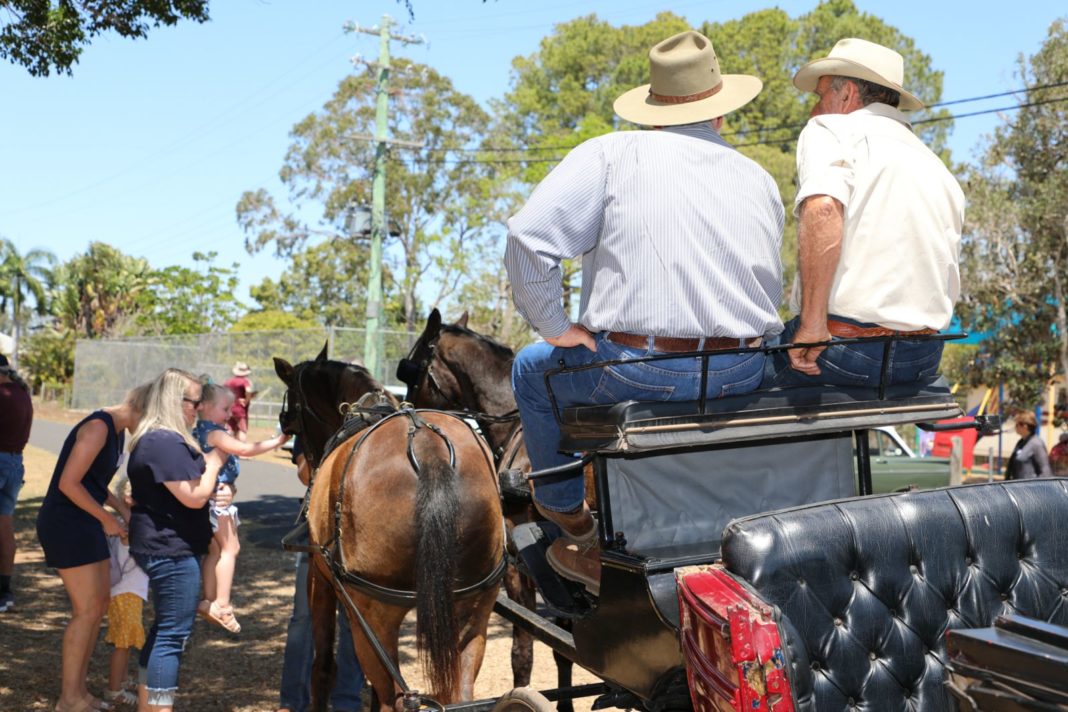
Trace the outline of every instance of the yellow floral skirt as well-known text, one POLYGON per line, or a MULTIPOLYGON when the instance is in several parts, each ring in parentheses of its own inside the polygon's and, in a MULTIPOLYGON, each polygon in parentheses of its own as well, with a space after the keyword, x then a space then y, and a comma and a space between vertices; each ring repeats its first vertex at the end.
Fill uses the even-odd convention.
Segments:
POLYGON ((145 632, 143 626, 143 601, 136 593, 122 593, 111 598, 108 610, 108 628, 105 640, 117 648, 142 648, 145 641, 145 632))

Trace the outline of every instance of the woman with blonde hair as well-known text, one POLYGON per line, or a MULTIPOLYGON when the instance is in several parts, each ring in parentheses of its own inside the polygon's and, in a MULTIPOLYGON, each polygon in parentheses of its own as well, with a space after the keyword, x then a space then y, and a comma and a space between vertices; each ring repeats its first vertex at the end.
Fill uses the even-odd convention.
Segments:
MULTIPOLYGON (((217 476, 224 459, 217 450, 204 456, 191 433, 201 399, 201 385, 194 375, 177 369, 168 369, 150 386, 142 419, 132 436, 130 461, 127 470, 134 504, 129 520, 130 553, 148 576, 155 618, 140 656, 138 696, 139 712, 170 712, 173 708, 182 653, 195 619, 201 586, 200 559, 206 552, 212 537, 207 502, 215 493, 217 476)), ((229 498, 222 493, 215 497, 220 506, 229 505, 229 498)))
POLYGON ((109 602, 110 590, 108 535, 126 536, 126 528, 102 505, 107 504, 120 513, 129 514, 126 505, 107 489, 123 458, 124 430, 133 431, 144 409, 149 383, 129 391, 122 404, 96 410, 78 423, 66 438, 37 518, 36 529, 48 566, 57 569, 71 602, 72 614, 63 636, 60 698, 55 708, 56 712, 85 712, 106 707, 102 701, 89 693, 86 682, 89 662, 109 602))

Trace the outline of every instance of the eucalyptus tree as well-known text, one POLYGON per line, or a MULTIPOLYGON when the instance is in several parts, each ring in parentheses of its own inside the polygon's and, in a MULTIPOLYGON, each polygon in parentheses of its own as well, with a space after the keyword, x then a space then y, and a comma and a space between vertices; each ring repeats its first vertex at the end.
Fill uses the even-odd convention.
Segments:
POLYGON ((1068 178, 1068 72, 1068 26, 1063 19, 1052 23, 1042 47, 1031 58, 1019 58, 1017 75, 1022 85, 1035 88, 1025 94, 1022 108, 1008 116, 991 137, 981 161, 968 175, 969 210, 964 245, 962 318, 967 328, 990 334, 981 344, 972 372, 973 382, 1007 384, 1011 399, 1026 408, 1041 401, 1044 388, 1053 374, 1068 374, 1068 178))
MULTIPOLYGON (((391 98, 388 133, 392 141, 387 171, 386 209, 392 234, 385 243, 386 277, 384 282, 387 302, 392 298, 401 303, 401 323, 412 331, 421 321, 418 295, 425 286, 435 303, 452 294, 462 276, 481 267, 468 259, 487 238, 487 222, 477 200, 485 165, 463 158, 464 152, 477 145, 489 118, 473 98, 457 90, 449 79, 430 67, 404 59, 394 59, 390 82, 391 98)), ((370 203, 373 171, 376 85, 372 68, 343 79, 334 94, 319 110, 300 121, 291 131, 292 141, 279 174, 287 192, 285 203, 264 190, 244 193, 237 206, 238 221, 245 232, 247 249, 252 253, 272 247, 277 255, 290 258, 309 245, 357 238, 346 234, 342 226, 346 210, 353 205, 370 203)))

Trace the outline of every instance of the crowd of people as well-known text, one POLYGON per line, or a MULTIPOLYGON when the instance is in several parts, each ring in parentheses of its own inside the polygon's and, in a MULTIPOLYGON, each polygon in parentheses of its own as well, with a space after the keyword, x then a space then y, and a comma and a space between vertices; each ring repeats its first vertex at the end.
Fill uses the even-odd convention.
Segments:
MULTIPOLYGON (((653 130, 616 132, 584 142, 567 155, 510 221, 505 261, 517 309, 544 339, 517 354, 512 377, 528 453, 535 469, 567 465, 574 458, 557 450, 560 433, 543 377, 548 368, 712 350, 706 364, 690 356, 580 371, 553 382, 557 407, 627 400, 689 400, 743 393, 765 386, 822 383, 852 386, 920 381, 937 373, 943 341, 924 338, 948 326, 960 291, 959 250, 964 213, 964 192, 944 164, 914 133, 906 112, 924 107, 904 86, 904 58, 890 48, 851 37, 796 72, 794 85, 817 96, 811 119, 798 138, 798 191, 792 207, 799 224, 799 268, 792 301, 797 317, 784 324, 778 313, 784 290, 780 252, 786 215, 775 180, 722 138, 723 118, 755 99, 764 87, 756 76, 723 73, 709 37, 690 30, 662 41, 650 50, 650 83, 627 91, 613 105, 619 118, 653 130), (562 300, 561 261, 580 256, 583 260, 581 314, 574 323, 562 300), (856 337, 900 337, 885 351, 882 343, 855 343, 856 337), (770 353, 755 346, 797 345, 770 353)), ((56 569, 70 597, 71 615, 63 636, 59 712, 92 712, 126 701, 145 711, 170 711, 176 702, 182 653, 198 616, 236 635, 242 629, 231 602, 241 523, 234 500, 241 459, 282 446, 286 435, 248 443, 248 405, 255 395, 248 365, 238 362, 224 385, 173 368, 131 391, 123 402, 86 415, 67 436, 36 523, 47 564, 56 569), (106 614, 112 654, 108 691, 99 699, 87 689, 87 668, 106 614), (128 493, 108 488, 122 462, 129 433, 128 493), (129 649, 140 648, 136 694, 125 688, 129 649), (154 616, 146 635, 141 625, 141 604, 151 594, 154 616)), ((582 473, 578 470, 535 486, 535 506, 565 532, 547 551, 553 569, 597 592, 601 575, 596 526, 584 497, 582 473)), ((10 605, 13 552, 11 521, 33 406, 15 374, 0 366, 0 413, 9 420, 0 433, 0 611, 10 605)), ((287 629, 279 712, 303 712, 308 702, 311 643, 306 585, 307 558, 297 558, 294 610, 287 629)), ((1010 460, 1008 479, 1065 473, 1068 463, 1068 433, 1048 457, 1035 433, 1035 417, 1025 413, 1015 420, 1020 442, 1010 460)), ((335 710, 356 710, 363 680, 342 615, 340 673, 332 701, 335 710)), ((296 446, 294 460, 306 485, 309 472, 296 446)))
MULTIPOLYGON (((183 652, 198 616, 236 635, 241 629, 230 600, 239 548, 239 512, 234 502, 240 457, 247 458, 278 448, 290 438, 285 433, 254 443, 227 429, 232 407, 242 397, 246 408, 252 392, 247 365, 236 364, 234 375, 245 382, 237 390, 173 367, 129 392, 121 403, 95 410, 77 423, 66 437, 37 516, 36 531, 47 565, 57 571, 72 608, 62 639, 57 712, 90 712, 126 706, 147 712, 167 712, 174 707, 183 652), (112 646, 107 689, 98 698, 87 685, 89 666, 105 616, 108 623, 106 641, 112 646), (139 649, 136 682, 128 678, 131 649, 139 649), (142 605, 151 595, 153 619, 146 633, 142 605), (129 443, 125 474, 113 489, 110 484, 126 458, 128 435, 129 443)), ((23 477, 21 454, 28 441, 33 412, 28 388, 4 359, 0 364, 0 495, 0 536, 4 533, 1 564, 5 611, 15 602, 10 588, 14 557, 12 514, 23 477)), ((293 616, 290 621, 280 685, 280 711, 304 711, 308 702, 312 650, 306 588, 307 561, 299 556, 293 616)), ((347 629, 342 631, 339 663, 343 671, 333 697, 334 710, 359 710, 363 679, 347 629)), ((298 471, 305 485, 309 476, 305 464, 298 471)))

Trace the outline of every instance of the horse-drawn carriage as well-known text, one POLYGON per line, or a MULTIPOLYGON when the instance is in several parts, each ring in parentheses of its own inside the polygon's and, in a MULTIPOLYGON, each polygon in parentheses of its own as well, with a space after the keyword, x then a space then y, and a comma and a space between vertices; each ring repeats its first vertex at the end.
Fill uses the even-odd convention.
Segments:
MULTIPOLYGON (((867 429, 890 424, 930 423, 962 414, 944 381, 902 387, 854 389, 824 387, 778 390, 690 403, 627 403, 569 408, 560 413, 564 438, 560 449, 586 453, 599 512, 602 570, 599 596, 557 576, 544 562, 544 551, 559 530, 528 515, 530 506, 511 501, 511 559, 542 594, 539 607, 498 596, 494 610, 565 659, 595 673, 604 683, 539 692, 523 688, 490 700, 447 698, 450 710, 545 709, 581 696, 597 695, 594 708, 738 710, 952 709, 970 704, 966 691, 950 692, 945 631, 989 626, 1007 612, 1062 625, 1068 621, 1068 491, 1063 480, 982 485, 872 496, 867 429)), ((522 491, 521 445, 508 388, 508 352, 460 325, 442 325, 435 314, 401 369, 413 404, 459 412, 478 422, 498 467, 504 492, 522 491)), ((383 604, 367 586, 356 585, 354 617, 383 604)), ((309 424, 310 402, 291 372, 289 401, 309 424)), ((468 590, 493 561, 490 555, 481 569, 456 578, 456 588, 468 590)), ((342 512, 337 483, 323 511, 342 512)), ((345 581, 334 557, 335 588, 345 597, 345 581)), ((318 552, 326 562, 332 550, 322 535, 318 552)), ((402 694, 407 687, 394 669, 393 690, 402 694)), ((358 640, 362 660, 374 645, 358 640)), ((348 409, 366 419, 368 409, 348 409)), ((410 708, 420 699, 408 694, 410 708)))

